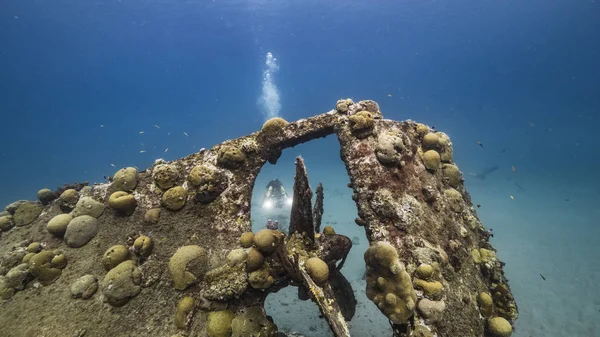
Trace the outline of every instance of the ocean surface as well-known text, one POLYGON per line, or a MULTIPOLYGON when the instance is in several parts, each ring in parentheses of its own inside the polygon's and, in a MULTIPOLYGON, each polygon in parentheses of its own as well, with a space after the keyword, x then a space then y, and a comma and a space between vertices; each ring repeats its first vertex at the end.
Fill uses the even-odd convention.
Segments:
MULTIPOLYGON (((150 167, 157 158, 172 160, 255 131, 270 117, 279 116, 291 121, 329 111, 340 98, 377 100, 385 118, 398 120, 413 119, 447 133, 453 141, 456 161, 484 225, 495 233, 491 243, 497 248, 520 311, 513 337, 598 336, 600 329, 600 221, 600 155, 600 2, 594 0, 416 1, 338 1, 292 0, 254 1, 147 1, 3 0, 0 9, 0 206, 21 199, 36 199, 36 191, 78 181, 102 182, 122 166, 150 167), (475 175, 497 167, 482 180, 475 175)), ((360 304, 350 330, 357 336, 391 335, 388 323, 364 294, 363 255, 367 243, 362 229, 353 223, 356 213, 336 137, 324 138, 286 150, 276 165, 265 165, 256 182, 253 200, 259 201, 269 180, 279 178, 291 194, 295 156, 303 155, 314 190, 318 181, 325 184, 325 222, 331 224, 337 232, 358 239, 343 270, 356 291, 360 304)), ((268 297, 267 311, 281 328, 311 336, 331 336, 311 301, 292 303, 297 294, 283 290, 268 297), (298 323, 298 316, 311 320, 311 324, 298 323)), ((285 217, 253 207, 254 228, 262 228, 266 218, 285 217)))

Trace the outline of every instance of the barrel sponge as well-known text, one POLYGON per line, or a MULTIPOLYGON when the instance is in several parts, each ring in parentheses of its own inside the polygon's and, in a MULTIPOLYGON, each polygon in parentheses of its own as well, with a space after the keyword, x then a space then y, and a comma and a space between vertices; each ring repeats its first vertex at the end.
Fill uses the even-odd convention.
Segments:
POLYGON ((434 271, 433 267, 429 264, 423 264, 419 265, 415 272, 415 276, 416 276, 421 279, 426 280, 427 280, 432 276, 434 271))
POLYGON ((217 164, 223 167, 230 169, 235 169, 239 167, 246 161, 246 157, 244 153, 238 148, 234 146, 226 145, 222 145, 218 151, 217 156, 217 164))
POLYGON ((12 215, 3 215, 5 216, 0 216, 0 231, 7 231, 11 229, 14 225, 14 221, 12 215))
POLYGON ((227 310, 223 310, 221 311, 215 311, 208 313, 207 331, 209 337, 226 337, 230 336, 231 325, 234 315, 231 311, 227 310))
POLYGON ((163 190, 168 189, 176 185, 179 178, 179 173, 177 169, 174 165, 164 164, 159 164, 154 167, 152 174, 155 184, 163 190))
POLYGON ((120 245, 114 245, 107 250, 104 254, 101 261, 106 270, 110 270, 130 258, 129 251, 126 246, 120 245))
POLYGON ((43 207, 39 203, 31 202, 25 202, 20 204, 13 216, 15 226, 19 227, 28 225, 38 218, 38 216, 43 212, 43 207))
POLYGON ((493 317, 488 320, 488 329, 491 335, 495 337, 509 337, 512 333, 512 327, 510 323, 506 319, 502 317, 493 317))
POLYGON ((325 226, 323 230, 323 234, 328 235, 335 235, 336 233, 333 227, 329 226, 325 226))
POLYGON ((66 189, 59 197, 60 201, 64 204, 69 204, 67 205, 75 206, 79 198, 79 193, 74 189, 66 189))
POLYGON ((423 293, 428 297, 433 299, 437 299, 441 296, 443 288, 443 284, 437 281, 427 281, 419 279, 416 279, 414 284, 416 288, 423 290, 423 293))
POLYGON ((443 164, 442 166, 442 170, 444 177, 444 178, 448 183, 451 186, 455 188, 460 184, 462 177, 461 178, 461 173, 457 166, 450 164, 443 164))
POLYGON ((479 251, 481 259, 481 262, 485 263, 494 261, 497 259, 494 251, 483 248, 480 248, 479 251))
POLYGON ((413 315, 417 298, 411 280, 410 276, 406 271, 404 266, 399 260, 398 255, 394 247, 390 244, 386 242, 377 242, 366 250, 364 256, 367 267, 367 287, 366 291, 367 297, 375 303, 382 312, 395 324, 402 324, 407 322, 409 318, 413 315))
POLYGON ((132 298, 138 295, 141 290, 142 273, 134 260, 127 260, 108 271, 104 278, 100 283, 100 287, 104 296, 106 302, 107 302, 114 306, 121 306, 127 303, 132 298))
POLYGON ((427 133, 428 131, 429 133, 429 127, 421 123, 419 123, 416 125, 416 129, 417 133, 421 134, 422 135, 427 133))
POLYGON ((347 98, 349 99, 341 99, 336 102, 336 108, 337 112, 342 113, 347 113, 349 109, 350 106, 355 103, 351 100, 353 99, 347 98))
POLYGON ((148 223, 153 224, 159 223, 158 222, 160 218, 160 208, 154 208, 147 210, 144 216, 144 220, 148 223))
POLYGON ((449 137, 446 133, 442 132, 435 132, 435 134, 438 138, 439 145, 443 147, 450 146, 451 144, 450 138, 449 137))
POLYGON ((138 172, 136 168, 132 167, 128 167, 120 169, 116 172, 113 178, 113 181, 111 185, 113 191, 133 191, 137 185, 138 179, 138 172))
POLYGON ((328 280, 329 276, 329 269, 327 264, 321 259, 316 257, 312 257, 307 260, 305 264, 306 269, 311 278, 318 284, 320 285, 324 283, 328 280))
POLYGON ((128 193, 123 191, 118 191, 111 194, 108 202, 110 207, 115 210, 126 215, 131 215, 135 210, 137 206, 137 202, 133 194, 128 193))
POLYGON ((422 154, 422 159, 426 168, 429 170, 433 171, 437 170, 440 164, 441 160, 440 156, 438 152, 434 150, 428 150, 422 154))
POLYGON ((480 312, 484 317, 488 317, 491 315, 493 308, 493 301, 491 295, 485 292, 480 292, 482 293, 479 293, 477 298, 477 302, 479 306, 480 312))
POLYGON ((176 186, 169 189, 162 195, 161 200, 161 204, 167 209, 175 211, 180 209, 185 206, 187 195, 187 191, 181 186, 176 186))
POLYGON ((261 268, 252 272, 248 274, 248 282, 252 288, 259 289, 265 289, 269 288, 273 284, 275 280, 271 274, 271 269, 268 263, 264 263, 261 268))
POLYGON ((168 265, 169 272, 174 283, 175 290, 184 290, 190 285, 196 283, 202 279, 204 275, 209 268, 208 263, 208 257, 205 249, 199 246, 193 245, 180 247, 171 258, 168 265))
POLYGON ((374 125, 374 118, 372 113, 368 111, 361 111, 349 117, 350 124, 351 130, 356 131, 363 130, 372 128, 374 125))
POLYGON ((192 168, 189 174, 188 179, 194 186, 201 186, 201 185, 213 183, 215 174, 215 170, 212 169, 204 165, 199 165, 192 168))
POLYGON ((43 205, 47 205, 48 204, 52 201, 57 198, 56 194, 49 189, 47 188, 43 188, 45 189, 42 189, 37 192, 37 196, 39 200, 43 205))
POLYGON ((444 191, 444 195, 447 199, 449 208, 455 212, 458 213, 462 212, 464 208, 464 200, 460 192, 453 188, 449 188, 445 190, 444 191))
POLYGON ((174 320, 176 327, 180 329, 185 329, 187 326, 190 314, 193 313, 195 306, 196 302, 193 297, 187 296, 180 300, 178 304, 174 320))
POLYGON ((231 337, 242 337, 251 336, 260 337, 275 336, 277 332, 277 326, 266 316, 262 307, 256 306, 246 308, 236 314, 235 318, 231 321, 231 337))
POLYGON ((134 242, 134 243, 133 247, 135 252, 141 256, 146 257, 147 257, 151 254, 153 247, 154 243, 152 239, 149 237, 144 235, 140 235, 134 242))
POLYGON ((62 272, 60 267, 52 264, 52 260, 56 255, 53 251, 45 250, 31 257, 28 262, 29 264, 29 270, 34 277, 43 285, 48 285, 52 283, 59 278, 62 272))
POLYGON ((248 273, 255 271, 261 268, 264 262, 264 257, 262 253, 256 249, 255 248, 251 248, 248 253, 248 257, 246 263, 246 268, 248 273))
POLYGON ((261 252, 266 254, 271 253, 275 250, 276 240, 272 230, 267 229, 263 229, 256 233, 254 237, 254 244, 257 248, 261 252))
POLYGON ((423 148, 428 150, 431 149, 438 149, 440 146, 439 137, 434 133, 427 133, 423 138, 423 148))
POLYGON ((242 234, 239 241, 241 246, 244 248, 249 248, 252 246, 254 239, 254 233, 250 232, 244 232, 246 233, 242 234))
POLYGON ((275 117, 270 119, 266 121, 262 127, 261 132, 265 133, 266 134, 272 135, 280 131, 288 124, 290 124, 284 119, 279 117, 275 117))

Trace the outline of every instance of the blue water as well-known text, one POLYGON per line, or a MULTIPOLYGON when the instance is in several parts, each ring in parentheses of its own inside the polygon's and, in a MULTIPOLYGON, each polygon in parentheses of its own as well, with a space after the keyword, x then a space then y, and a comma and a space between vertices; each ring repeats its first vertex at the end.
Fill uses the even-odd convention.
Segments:
MULTIPOLYGON (((600 277, 597 248, 600 188, 597 130, 600 126, 600 3, 594 0, 416 1, 298 1, 51 1, 3 0, 0 9, 0 206, 18 199, 34 199, 37 190, 75 181, 100 182, 123 166, 149 167, 156 158, 171 160, 259 129, 265 119, 265 106, 258 104, 263 91, 266 54, 271 52, 280 68, 272 74, 282 117, 290 121, 330 110, 338 98, 375 99, 386 118, 418 120, 449 134, 454 144, 455 160, 467 178, 466 183, 486 227, 494 228, 495 242, 521 309, 515 336, 591 336, 599 331, 600 294, 596 285, 600 277), (500 168, 483 181, 469 176, 493 165, 500 168), (547 282, 540 280, 539 272, 547 276, 547 282)), ((331 164, 339 150, 336 140, 304 148, 310 172, 318 178, 327 174, 344 175, 342 162, 331 164)), ((296 151, 282 156, 283 162, 267 170, 281 170, 258 177, 262 185, 276 173, 289 180, 296 151)))

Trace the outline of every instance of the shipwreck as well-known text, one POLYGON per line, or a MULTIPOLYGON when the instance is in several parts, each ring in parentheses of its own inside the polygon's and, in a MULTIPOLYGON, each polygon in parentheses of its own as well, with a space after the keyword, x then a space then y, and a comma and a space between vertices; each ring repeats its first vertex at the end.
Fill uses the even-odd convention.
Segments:
POLYGON ((490 234, 480 222, 465 186, 462 173, 454 162, 451 138, 418 122, 385 120, 376 101, 339 100, 331 111, 291 123, 279 118, 267 121, 261 130, 170 162, 159 160, 145 171, 130 167, 117 171, 109 182, 94 185, 80 184, 68 185, 56 190, 40 189, 37 201, 15 201, 0 214, 0 335, 13 336, 161 336, 260 337, 285 336, 263 309, 267 295, 284 287, 297 287, 299 298, 315 302, 335 337, 351 336, 348 323, 354 312, 353 290, 340 270, 352 245, 351 239, 320 224, 323 211, 323 188, 320 184, 312 191, 303 158, 297 158, 289 234, 267 228, 253 233, 250 216, 252 191, 256 177, 265 163, 276 163, 284 149, 328 135, 337 136, 358 213, 355 225, 362 227, 369 244, 364 256, 367 296, 391 324, 393 336, 446 337, 510 336, 519 313, 501 263, 489 241, 490 234))

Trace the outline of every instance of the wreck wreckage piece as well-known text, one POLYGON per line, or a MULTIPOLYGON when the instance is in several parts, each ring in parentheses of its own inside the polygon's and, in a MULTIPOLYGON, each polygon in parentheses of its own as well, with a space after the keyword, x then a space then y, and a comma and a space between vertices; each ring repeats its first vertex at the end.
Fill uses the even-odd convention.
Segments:
POLYGON ((326 283, 323 287, 319 287, 311 278, 306 271, 301 269, 302 276, 308 287, 311 297, 317 304, 321 312, 327 321, 335 337, 343 337, 350 336, 350 333, 344 317, 336 302, 334 301, 335 297, 334 293, 330 285, 326 283))
POLYGON ((316 191, 316 198, 315 203, 313 209, 313 220, 314 232, 319 233, 321 230, 321 226, 322 216, 324 211, 323 207, 324 207, 323 199, 324 201, 323 188, 322 182, 318 184, 316 191))
POLYGON ((290 218, 289 230, 290 234, 295 233, 305 234, 308 239, 314 242, 314 236, 315 230, 313 222, 312 201, 312 191, 310 188, 307 174, 303 159, 301 157, 297 157, 295 162, 296 168, 296 174, 294 179, 293 196, 290 218))
MULTIPOLYGON (((44 189, 38 193, 41 202, 19 201, 9 204, 0 217, 0 325, 7 336, 49 335, 64 336, 146 335, 151 336, 274 336, 278 328, 264 310, 265 296, 286 286, 298 286, 300 293, 321 288, 324 297, 312 297, 324 309, 326 302, 341 306, 330 313, 332 330, 339 336, 349 335, 340 316, 352 317, 354 302, 336 299, 334 280, 351 246, 343 235, 331 236, 313 232, 318 228, 319 197, 311 213, 303 212, 294 226, 298 231, 287 236, 278 231, 252 232, 250 209, 253 184, 264 163, 276 163, 284 149, 333 134, 337 136, 358 212, 357 225, 362 226, 371 245, 365 253, 367 296, 391 322, 394 336, 478 337, 492 335, 510 336, 518 310, 502 267, 464 187, 462 174, 454 162, 452 144, 448 135, 412 121, 384 120, 376 102, 339 100, 333 111, 294 122, 277 119, 269 120, 259 131, 170 162, 159 160, 143 172, 131 167, 118 170, 109 182, 90 186, 76 183, 57 193, 44 189), (48 310, 60 306, 60 313, 49 315, 48 310), (328 266, 329 278, 323 277, 324 266, 328 266), (14 312, 28 312, 15 319, 14 312)), ((302 210, 309 210, 310 202, 303 201, 302 210)), ((307 180, 300 193, 309 191, 307 180)))
MULTIPOLYGON (((336 277, 336 285, 342 287, 337 289, 339 294, 353 293, 350 285, 341 274, 335 267, 335 263, 341 259, 343 264, 351 247, 351 242, 349 238, 345 237, 347 245, 330 245, 331 240, 318 240, 320 249, 314 247, 315 237, 314 215, 311 204, 312 194, 305 165, 301 156, 296 158, 296 174, 294 180, 294 199, 290 216, 290 235, 301 237, 298 241, 304 243, 303 251, 316 256, 309 259, 301 260, 295 256, 294 261, 297 265, 296 269, 299 271, 304 288, 309 290, 310 296, 317 305, 336 337, 349 337, 350 333, 341 309, 336 300, 336 294, 329 283, 336 277), (326 270, 326 282, 319 287, 303 266, 309 267, 309 260, 316 260, 323 265, 318 266, 321 270, 316 271, 317 275, 326 270)), ((317 201, 318 212, 323 212, 322 205, 323 194, 322 185, 320 185, 320 194, 317 201)), ((355 304, 354 301, 346 311, 353 313, 355 304)), ((292 250, 296 247, 288 242, 289 246, 288 251, 292 250)), ((333 234, 337 239, 344 236, 333 234)), ((346 316, 352 317, 347 313, 346 316)))

